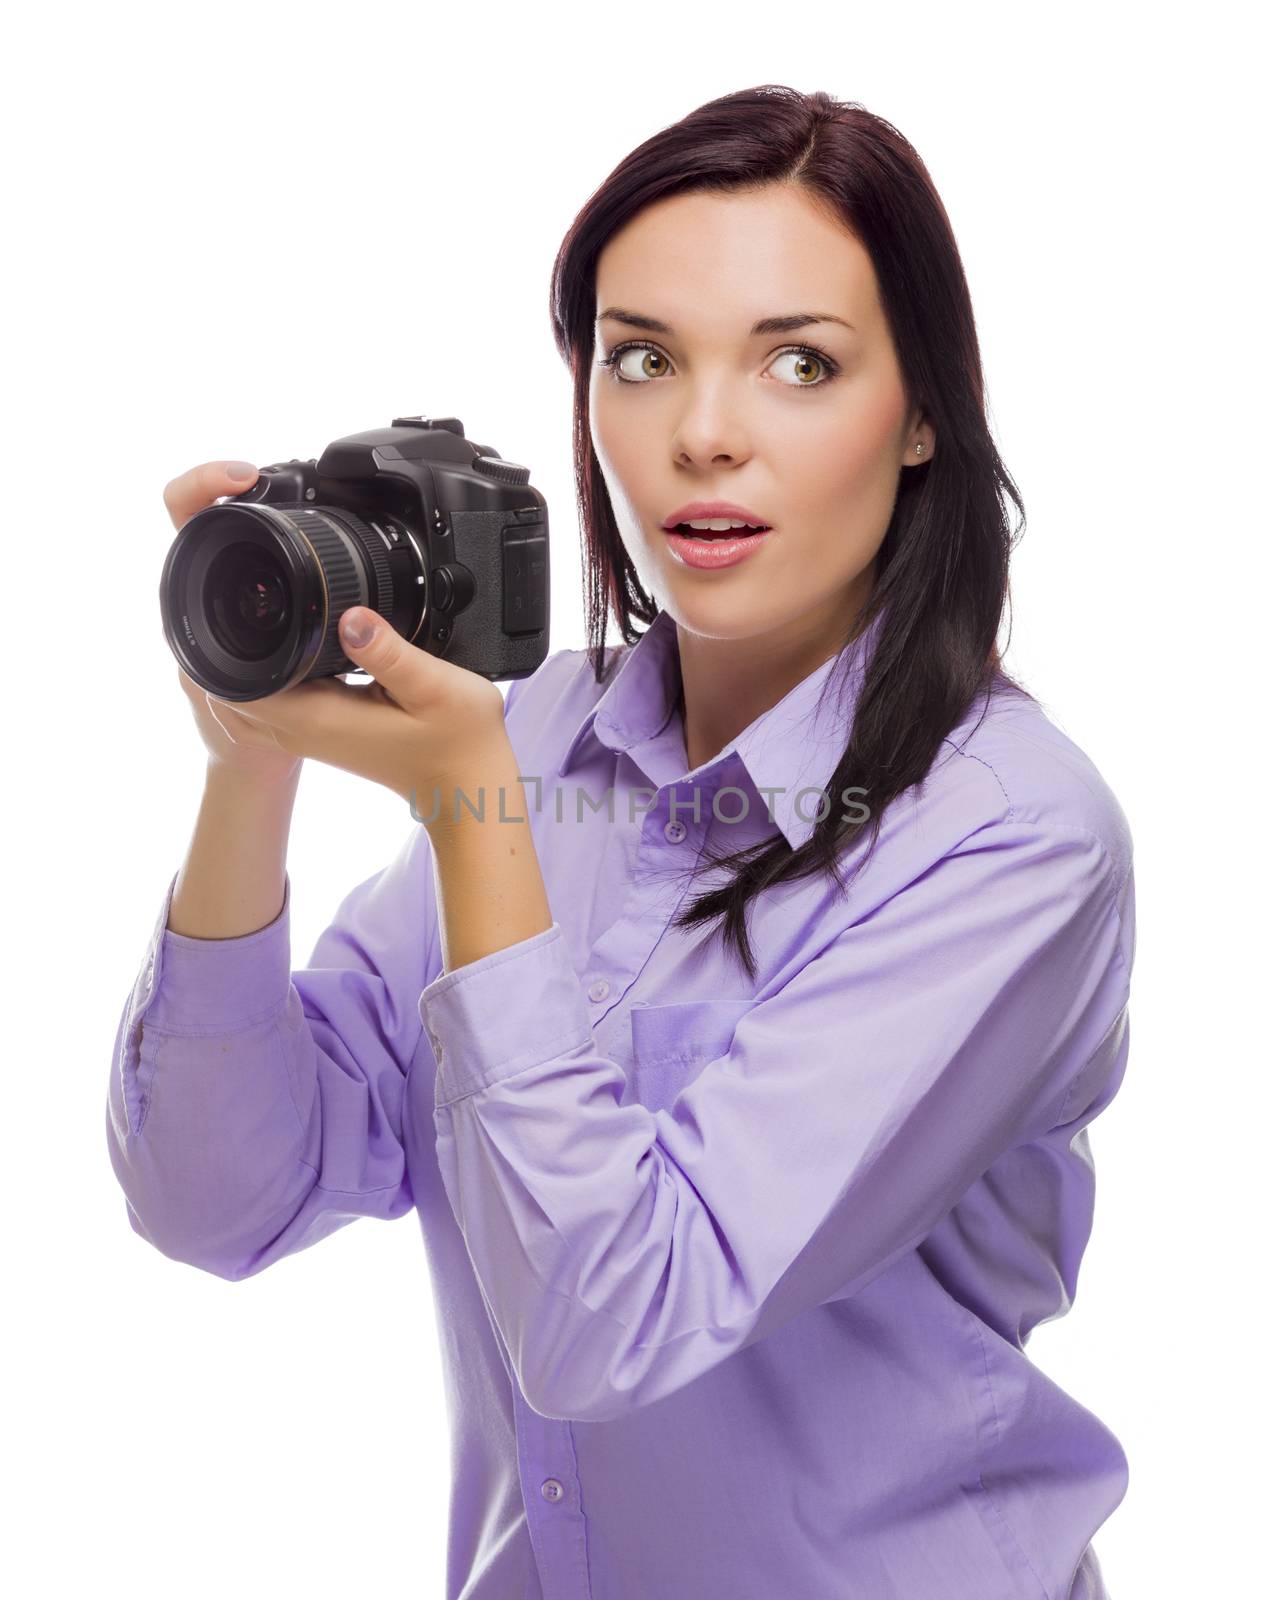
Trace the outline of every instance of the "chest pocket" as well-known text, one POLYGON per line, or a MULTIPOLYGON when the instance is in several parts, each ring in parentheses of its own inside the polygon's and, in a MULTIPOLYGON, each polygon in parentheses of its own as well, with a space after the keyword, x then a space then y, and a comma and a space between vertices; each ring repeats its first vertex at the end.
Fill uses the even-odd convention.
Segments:
POLYGON ((738 1021, 751 1009, 752 1001, 740 998, 720 1000, 700 1000, 652 1005, 634 1005, 630 1012, 634 1098, 651 1109, 666 1109, 709 1061, 728 1053, 738 1021))

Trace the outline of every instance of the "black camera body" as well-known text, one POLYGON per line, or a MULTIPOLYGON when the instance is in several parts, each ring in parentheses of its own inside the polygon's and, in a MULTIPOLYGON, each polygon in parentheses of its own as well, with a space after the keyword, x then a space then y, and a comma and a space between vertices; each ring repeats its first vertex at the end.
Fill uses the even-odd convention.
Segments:
POLYGON ((361 671, 344 653, 338 634, 339 617, 351 606, 366 605, 384 617, 410 643, 493 680, 530 676, 547 656, 549 619, 548 519, 545 498, 529 484, 530 470, 466 439, 458 418, 402 417, 385 427, 331 442, 318 459, 265 466, 250 489, 198 512, 182 527, 166 558, 159 588, 165 639, 188 676, 223 700, 246 702, 285 690, 307 679, 361 671))

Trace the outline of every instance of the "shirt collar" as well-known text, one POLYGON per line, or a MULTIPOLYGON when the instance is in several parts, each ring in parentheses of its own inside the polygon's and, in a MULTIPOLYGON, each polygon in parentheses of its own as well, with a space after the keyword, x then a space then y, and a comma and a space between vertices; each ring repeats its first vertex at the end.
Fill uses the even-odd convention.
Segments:
MULTIPOLYGON (((881 613, 864 633, 804 678, 773 706, 759 716, 700 771, 706 775, 735 754, 793 850, 806 842, 827 806, 842 808, 848 803, 828 792, 829 783, 846 747, 864 673, 882 623, 881 613), (827 688, 825 704, 817 704, 830 675, 843 672, 842 692, 827 688)), ((584 717, 570 741, 557 772, 564 778, 578 763, 590 741, 614 751, 626 751, 659 735, 673 715, 681 683, 676 623, 669 613, 661 610, 624 656, 605 690, 584 717)))

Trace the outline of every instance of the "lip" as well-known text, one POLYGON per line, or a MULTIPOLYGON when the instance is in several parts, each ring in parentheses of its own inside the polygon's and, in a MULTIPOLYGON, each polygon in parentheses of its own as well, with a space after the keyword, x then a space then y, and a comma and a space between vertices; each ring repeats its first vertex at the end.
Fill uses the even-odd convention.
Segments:
POLYGON ((725 501, 696 501, 685 504, 668 515, 661 525, 664 531, 672 531, 679 522, 715 518, 729 518, 771 528, 764 517, 745 507, 725 501))
POLYGON ((773 536, 772 528, 750 534, 726 537, 721 536, 708 540, 664 530, 672 558, 682 565, 701 570, 713 571, 736 565, 758 550, 761 545, 773 536))

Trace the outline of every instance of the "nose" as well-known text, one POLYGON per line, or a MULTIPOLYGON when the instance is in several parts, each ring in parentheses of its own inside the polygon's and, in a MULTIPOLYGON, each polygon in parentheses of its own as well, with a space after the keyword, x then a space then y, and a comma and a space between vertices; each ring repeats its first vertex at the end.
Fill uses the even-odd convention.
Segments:
POLYGON ((683 466, 709 467, 722 463, 735 465, 747 459, 749 451, 744 424, 735 405, 730 402, 721 384, 712 387, 702 386, 691 396, 680 416, 673 438, 673 455, 683 466))

